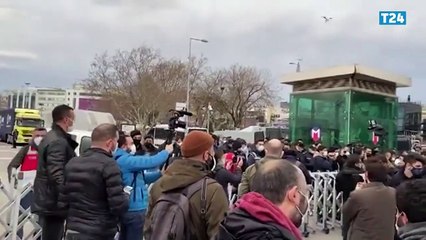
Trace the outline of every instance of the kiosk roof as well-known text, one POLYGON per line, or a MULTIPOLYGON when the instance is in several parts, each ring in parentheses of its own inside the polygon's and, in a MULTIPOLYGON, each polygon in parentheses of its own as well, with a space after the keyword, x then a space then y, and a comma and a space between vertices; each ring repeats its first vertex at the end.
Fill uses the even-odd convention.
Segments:
POLYGON ((333 78, 334 77, 357 74, 362 75, 368 76, 379 81, 385 81, 395 83, 397 87, 411 87, 411 78, 401 75, 395 74, 380 70, 360 65, 354 65, 338 66, 334 67, 315 70, 298 72, 286 75, 283 77, 281 83, 284 84, 292 84, 297 82, 321 79, 333 78))

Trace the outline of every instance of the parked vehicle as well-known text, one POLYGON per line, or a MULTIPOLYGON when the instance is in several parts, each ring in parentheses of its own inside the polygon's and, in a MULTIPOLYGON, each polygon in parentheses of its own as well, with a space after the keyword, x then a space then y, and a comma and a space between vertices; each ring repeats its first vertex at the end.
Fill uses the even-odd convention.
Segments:
POLYGON ((0 111, 0 140, 9 143, 13 143, 13 134, 14 130, 17 134, 16 139, 16 144, 23 144, 28 143, 32 136, 32 133, 35 128, 42 127, 44 126, 44 122, 41 117, 39 110, 31 109, 16 108, 13 108, 0 111))

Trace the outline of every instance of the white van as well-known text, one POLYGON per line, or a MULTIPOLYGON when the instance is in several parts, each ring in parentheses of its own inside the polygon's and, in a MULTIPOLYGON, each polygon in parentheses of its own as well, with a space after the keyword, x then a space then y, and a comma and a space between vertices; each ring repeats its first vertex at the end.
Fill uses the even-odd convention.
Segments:
MULTIPOLYGON (((90 148, 91 144, 91 133, 90 131, 78 130, 74 130, 68 133, 69 134, 70 134, 72 139, 78 143, 79 144, 77 148, 75 150, 76 155, 79 156, 88 149, 90 148)), ((52 129, 48 128, 45 130, 49 131, 52 129)))
POLYGON ((75 153, 79 156, 83 153, 88 149, 90 148, 91 144, 91 133, 90 131, 78 130, 72 130, 74 131, 70 132, 69 133, 73 139, 75 141, 79 144, 77 148, 75 149, 75 153))

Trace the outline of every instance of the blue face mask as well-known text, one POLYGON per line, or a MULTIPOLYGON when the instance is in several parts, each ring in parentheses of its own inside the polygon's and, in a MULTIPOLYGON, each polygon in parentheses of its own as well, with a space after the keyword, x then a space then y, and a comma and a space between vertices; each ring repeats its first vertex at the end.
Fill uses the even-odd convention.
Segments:
POLYGON ((422 168, 413 168, 411 171, 413 175, 414 178, 422 178, 424 174, 424 169, 422 168))

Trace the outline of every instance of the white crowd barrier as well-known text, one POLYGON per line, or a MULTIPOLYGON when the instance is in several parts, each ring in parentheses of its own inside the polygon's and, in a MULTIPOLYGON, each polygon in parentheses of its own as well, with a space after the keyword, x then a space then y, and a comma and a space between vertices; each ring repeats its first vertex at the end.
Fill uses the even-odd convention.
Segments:
POLYGON ((15 240, 36 239, 41 236, 41 228, 37 221, 38 221, 37 216, 32 214, 29 208, 25 210, 21 205, 21 200, 29 194, 32 190, 32 186, 30 183, 23 185, 23 173, 18 173, 16 169, 13 169, 10 184, 8 184, 1 179, 0 180, 0 193, 6 200, 6 202, 0 206, 0 228, 0 239, 9 240, 15 240), (28 223, 31 223, 31 231, 23 231, 24 226, 28 223), (22 239, 17 235, 20 228, 23 232, 22 239))
POLYGON ((318 230, 328 234, 330 230, 333 230, 337 227, 342 227, 342 210, 343 201, 342 194, 337 192, 335 188, 337 172, 317 172, 315 173, 310 173, 315 182, 310 186, 309 207, 308 214, 304 217, 302 227, 302 234, 306 237, 308 237, 310 233, 314 233, 318 230))

